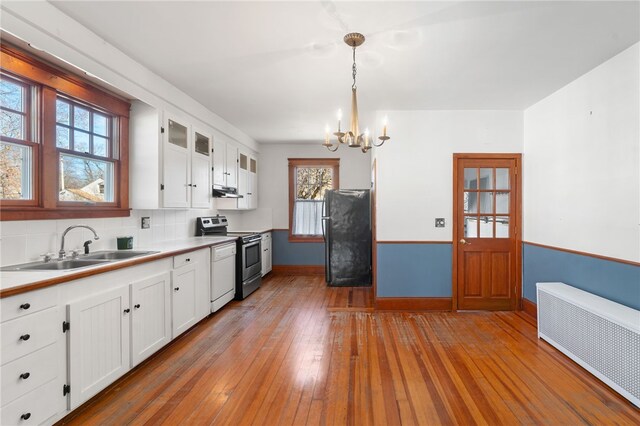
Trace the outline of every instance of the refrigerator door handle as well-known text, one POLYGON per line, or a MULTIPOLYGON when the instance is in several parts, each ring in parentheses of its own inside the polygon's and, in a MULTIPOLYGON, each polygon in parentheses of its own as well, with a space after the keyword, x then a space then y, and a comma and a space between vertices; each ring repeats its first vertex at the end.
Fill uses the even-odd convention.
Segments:
POLYGON ((326 232, 327 228, 325 226, 325 222, 330 220, 330 217, 324 216, 321 219, 322 232, 323 236, 323 239, 326 243, 327 237, 326 232))

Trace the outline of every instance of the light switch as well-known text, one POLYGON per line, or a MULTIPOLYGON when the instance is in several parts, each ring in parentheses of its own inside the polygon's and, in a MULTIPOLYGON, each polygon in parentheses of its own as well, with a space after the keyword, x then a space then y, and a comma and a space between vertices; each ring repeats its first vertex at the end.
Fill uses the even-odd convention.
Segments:
POLYGON ((445 226, 445 218, 435 218, 435 227, 438 228, 444 228, 445 226))

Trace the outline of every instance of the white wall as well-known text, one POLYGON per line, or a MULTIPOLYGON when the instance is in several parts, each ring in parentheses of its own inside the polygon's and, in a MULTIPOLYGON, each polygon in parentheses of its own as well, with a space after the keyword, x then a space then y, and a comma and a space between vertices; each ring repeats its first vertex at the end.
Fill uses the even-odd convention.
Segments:
POLYGON ((640 44, 636 44, 524 111, 524 240, 537 243, 640 262, 640 44))
MULTIPOLYGON (((274 229, 288 229, 288 158, 340 158, 340 188, 345 189, 368 189, 370 185, 370 173, 371 162, 369 153, 365 154, 358 149, 350 148, 343 146, 333 153, 321 146, 321 140, 316 144, 262 144, 260 152, 259 167, 259 211, 253 214, 272 214, 272 225, 274 229)), ((245 222, 245 228, 249 225, 245 222)))
POLYGON ((389 120, 389 135, 393 138, 376 151, 378 174, 377 213, 378 217, 377 236, 378 241, 400 240, 405 241, 452 241, 453 176, 453 153, 521 153, 523 145, 523 120, 521 111, 381 111, 379 116, 387 115, 389 120), (443 217, 446 221, 446 228, 434 228, 435 217, 443 217))

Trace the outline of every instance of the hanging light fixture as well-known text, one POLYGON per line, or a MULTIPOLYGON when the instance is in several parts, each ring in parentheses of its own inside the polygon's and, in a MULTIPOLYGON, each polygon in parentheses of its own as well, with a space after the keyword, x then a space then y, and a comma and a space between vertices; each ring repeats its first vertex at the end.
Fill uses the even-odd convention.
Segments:
POLYGON ((337 116, 338 122, 338 126, 337 131, 332 134, 337 138, 335 145, 331 142, 329 125, 325 129, 325 139, 323 145, 329 150, 333 152, 337 151, 341 144, 346 144, 350 147, 355 148, 361 148, 362 152, 366 153, 373 146, 380 147, 383 143, 391 138, 387 135, 387 122, 386 117, 384 118, 382 135, 377 138, 381 141, 378 145, 371 140, 368 128, 361 134, 358 117, 356 75, 357 71, 356 62, 356 48, 364 43, 365 37, 359 33, 349 33, 344 36, 344 42, 353 48, 353 57, 352 74, 353 80, 351 102, 351 116, 350 129, 346 132, 341 131, 342 110, 338 110, 337 116))

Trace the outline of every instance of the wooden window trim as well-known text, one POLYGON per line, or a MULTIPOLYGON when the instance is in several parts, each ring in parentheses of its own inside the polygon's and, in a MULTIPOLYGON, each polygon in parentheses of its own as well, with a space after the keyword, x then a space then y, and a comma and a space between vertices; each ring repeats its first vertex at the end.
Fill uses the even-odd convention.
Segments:
POLYGON ((29 204, 18 200, 3 200, 0 204, 0 221, 44 219, 79 218, 123 217, 130 216, 129 199, 129 158, 128 151, 130 102, 105 91, 65 71, 44 62, 12 46, 1 44, 0 49, 0 60, 2 71, 21 80, 27 80, 39 90, 36 115, 39 119, 36 132, 40 137, 38 143, 34 143, 33 186, 34 199, 29 204), (58 96, 69 98, 72 103, 89 106, 112 117, 117 124, 117 141, 113 139, 116 135, 109 135, 112 143, 110 158, 98 158, 114 163, 114 202, 85 205, 74 202, 58 202, 59 172, 58 164, 60 152, 56 145, 56 114, 55 107, 58 96))
POLYGON ((296 242, 311 243, 324 242, 323 236, 304 236, 292 234, 293 222, 293 213, 295 201, 295 171, 297 167, 302 166, 312 167, 310 166, 328 167, 332 168, 333 175, 332 180, 333 189, 339 189, 339 172, 340 158, 288 158, 289 173, 288 177, 289 193, 289 215, 288 242, 296 242))

